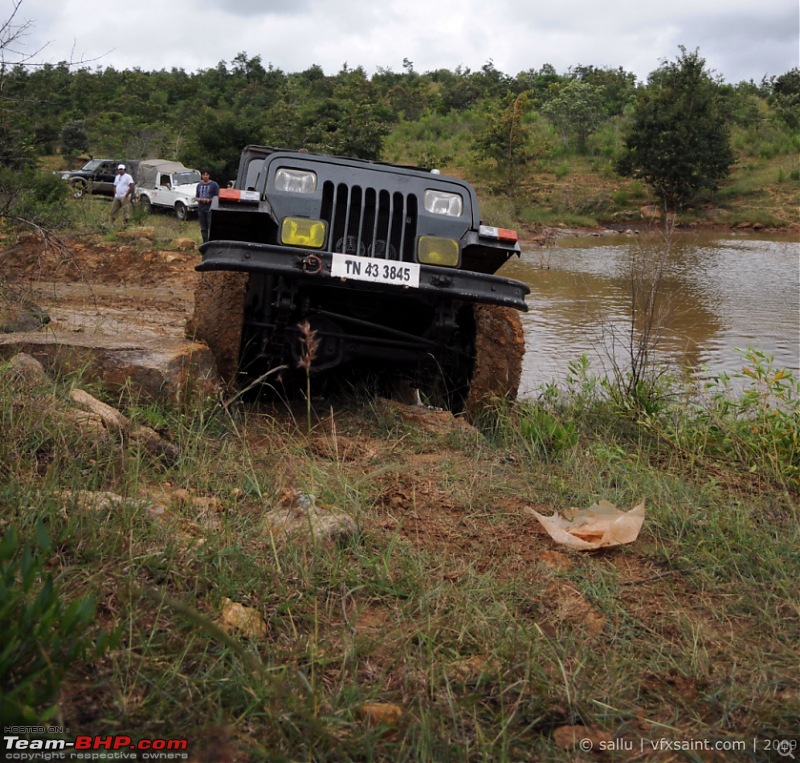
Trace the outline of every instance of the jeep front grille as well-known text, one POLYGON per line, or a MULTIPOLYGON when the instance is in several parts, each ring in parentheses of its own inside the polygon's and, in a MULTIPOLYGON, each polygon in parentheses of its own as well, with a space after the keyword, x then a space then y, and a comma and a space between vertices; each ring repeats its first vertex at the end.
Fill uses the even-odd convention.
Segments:
POLYGON ((334 183, 328 180, 323 186, 322 217, 329 225, 327 251, 352 254, 383 259, 414 261, 418 206, 416 196, 388 190, 334 183))

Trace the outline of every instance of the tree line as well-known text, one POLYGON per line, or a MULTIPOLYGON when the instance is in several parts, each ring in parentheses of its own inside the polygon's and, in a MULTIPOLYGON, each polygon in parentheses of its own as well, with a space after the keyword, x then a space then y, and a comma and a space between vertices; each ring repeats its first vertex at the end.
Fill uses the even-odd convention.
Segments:
POLYGON ((410 60, 404 60, 402 73, 382 69, 370 77, 362 67, 343 66, 336 75, 326 75, 318 65, 290 74, 243 52, 230 61, 192 74, 180 69, 153 71, 79 67, 66 63, 32 67, 23 63, 0 67, 0 165, 18 171, 35 166, 43 156, 61 153, 65 162, 86 155, 132 159, 156 157, 177 159, 192 167, 208 167, 222 182, 234 177, 243 145, 254 143, 381 160, 398 160, 424 167, 445 165, 452 159, 436 136, 467 130, 471 137, 467 148, 475 160, 492 163, 500 187, 512 197, 522 172, 545 156, 594 153, 609 158, 618 174, 642 178, 669 209, 689 204, 701 189, 713 189, 729 172, 735 158, 731 135, 737 130, 768 151, 797 151, 800 126, 800 69, 756 82, 728 85, 708 70, 699 52, 682 49, 675 60, 663 63, 643 82, 625 70, 579 65, 559 74, 551 64, 509 76, 489 62, 476 71, 460 67, 418 73, 410 60), (387 156, 387 139, 400 134, 415 136, 403 156, 387 156))

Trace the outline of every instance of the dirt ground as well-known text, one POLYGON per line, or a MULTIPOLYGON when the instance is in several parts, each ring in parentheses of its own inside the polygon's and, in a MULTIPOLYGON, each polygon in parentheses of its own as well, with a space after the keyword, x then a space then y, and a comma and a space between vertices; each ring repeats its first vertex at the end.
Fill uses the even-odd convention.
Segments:
MULTIPOLYGON (((188 240, 172 242, 169 249, 154 248, 148 240, 132 231, 129 241, 123 244, 79 241, 47 242, 29 233, 17 243, 0 251, 0 283, 9 284, 13 290, 42 309, 51 318, 47 329, 62 333, 81 332, 82 339, 95 334, 101 344, 104 337, 166 336, 182 337, 193 308, 193 292, 200 275, 194 269, 201 256, 195 244, 188 240)), ((542 561, 558 566, 561 561, 539 556, 550 545, 536 520, 520 510, 522 503, 504 507, 505 522, 487 522, 473 519, 465 523, 462 506, 439 485, 439 449, 452 433, 468 425, 444 413, 429 413, 422 421, 423 411, 407 413, 414 419, 413 424, 435 434, 431 441, 438 453, 405 453, 399 473, 387 478, 383 503, 387 530, 394 531, 396 512, 406 515, 401 534, 436 553, 447 552, 481 568, 491 564, 503 578, 517 569, 536 569, 542 561), (539 537, 544 543, 531 543, 531 536, 539 537)), ((397 444, 355 433, 350 441, 354 455, 352 466, 358 472, 375 453, 395 453, 397 444)), ((337 449, 347 440, 347 422, 342 420, 337 449)), ((323 450, 329 438, 322 431, 315 442, 323 450)), ((541 512, 550 513, 547 506, 529 504, 541 512)), ((464 457, 450 452, 449 459, 464 457)))
POLYGON ((121 338, 131 334, 183 337, 185 321, 191 313, 194 287, 198 276, 194 268, 201 258, 193 241, 184 238, 172 243, 170 249, 155 249, 146 237, 138 238, 132 230, 130 238, 123 243, 90 242, 70 240, 61 242, 47 241, 33 234, 24 234, 18 242, 0 250, 0 281, 8 284, 14 291, 42 308, 50 317, 49 328, 55 331, 104 335, 111 334, 121 338))
MULTIPOLYGON (((53 244, 31 234, 0 251, 0 278, 50 315, 48 330, 96 335, 100 344, 108 334, 116 337, 153 336, 183 337, 187 320, 191 317, 200 254, 195 243, 187 239, 170 242, 170 249, 154 247, 146 236, 133 230, 125 244, 71 240, 53 244)), ((398 404, 399 414, 429 434, 431 450, 417 453, 381 438, 373 438, 352 427, 346 412, 337 415, 335 448, 341 459, 342 449, 348 449, 347 465, 357 472, 368 470, 376 455, 399 460, 397 472, 387 472, 378 520, 387 532, 397 532, 397 514, 404 516, 400 534, 436 554, 447 553, 480 570, 492 568, 501 578, 540 571, 542 565, 558 568, 564 561, 559 553, 546 550, 552 546, 536 520, 521 509, 524 504, 548 515, 553 508, 505 495, 496 511, 504 520, 488 522, 484 518, 466 516, 458 498, 441 486, 441 468, 471 471, 465 455, 446 447, 449 439, 472 427, 446 413, 409 410, 398 404), (450 452, 444 463, 440 459, 442 448, 450 452), (464 462, 454 466, 453 459, 464 462)), ((311 446, 311 457, 324 458, 331 447, 331 434, 322 426, 311 446)), ((511 477, 515 466, 498 464, 511 477)), ((251 432, 257 448, 258 430, 251 432)))

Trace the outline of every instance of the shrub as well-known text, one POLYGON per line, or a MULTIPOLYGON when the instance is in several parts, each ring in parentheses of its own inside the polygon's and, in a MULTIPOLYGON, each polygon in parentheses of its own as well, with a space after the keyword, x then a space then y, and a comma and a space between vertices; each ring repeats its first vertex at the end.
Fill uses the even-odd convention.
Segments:
POLYGON ((31 170, 18 171, 7 168, 0 168, 0 217, 4 217, 15 223, 49 229, 64 229, 72 225, 72 207, 66 203, 69 187, 57 174, 31 170))

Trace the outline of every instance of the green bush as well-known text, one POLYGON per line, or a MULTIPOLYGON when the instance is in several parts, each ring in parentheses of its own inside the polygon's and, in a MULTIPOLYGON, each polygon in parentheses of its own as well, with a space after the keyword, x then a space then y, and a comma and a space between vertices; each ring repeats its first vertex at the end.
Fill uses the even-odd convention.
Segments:
POLYGON ((523 405, 520 409, 519 428, 528 449, 531 455, 549 459, 564 451, 574 447, 578 441, 578 432, 574 421, 556 415, 543 407, 536 405, 523 405))
POLYGON ((67 204, 68 186, 57 174, 31 170, 16 171, 8 168, 0 167, 0 217, 5 217, 15 224, 28 225, 55 230, 65 229, 71 226, 73 222, 72 206, 67 204))
POLYGON ((753 473, 758 473, 790 483, 796 488, 800 483, 800 383, 789 370, 775 368, 773 356, 751 348, 743 352, 744 365, 741 370, 732 375, 724 374, 707 386, 711 401, 700 407, 696 421, 699 427, 697 442, 704 442, 709 455, 728 457, 753 473))

